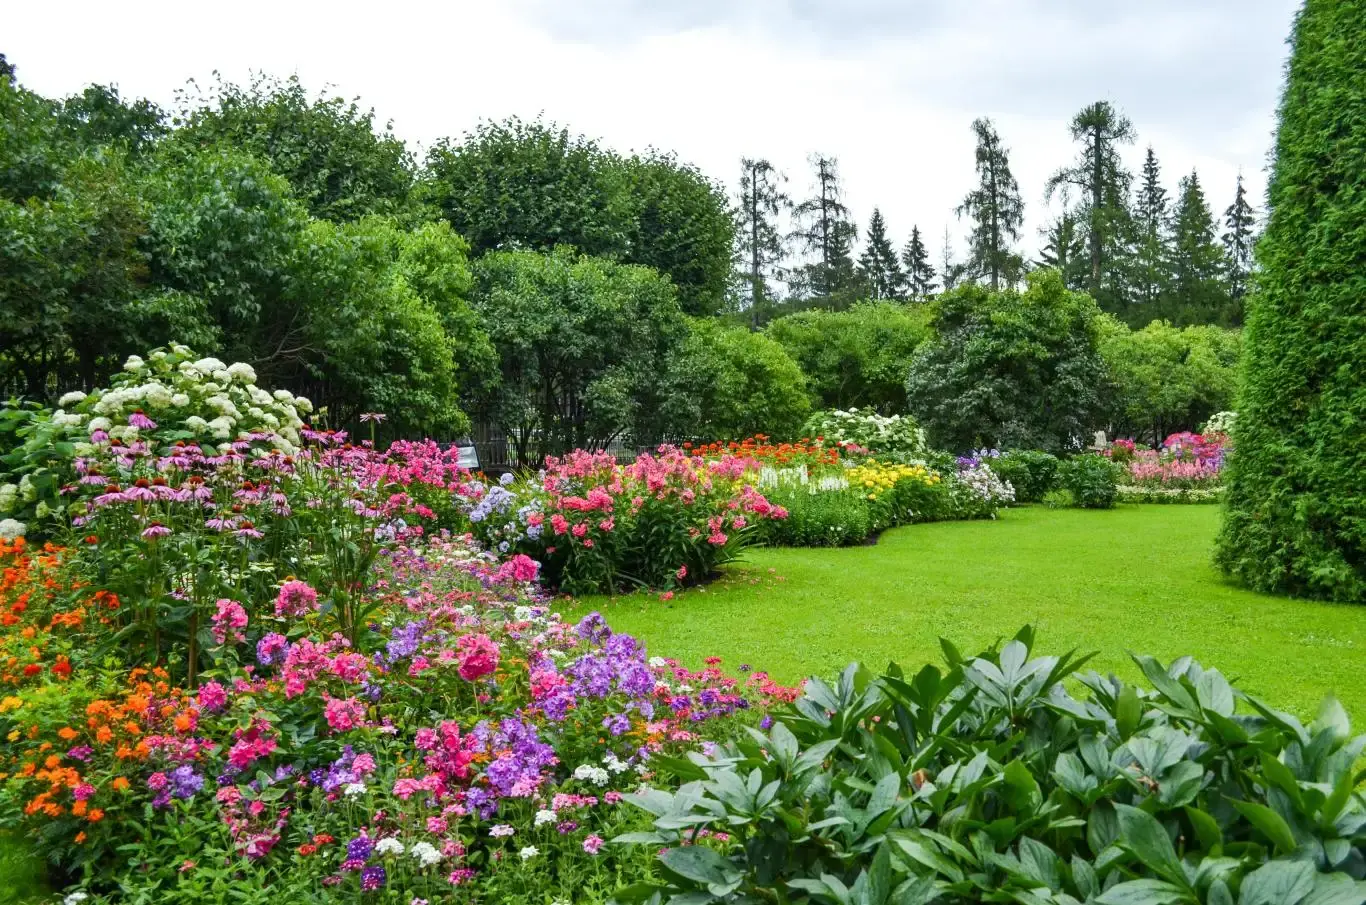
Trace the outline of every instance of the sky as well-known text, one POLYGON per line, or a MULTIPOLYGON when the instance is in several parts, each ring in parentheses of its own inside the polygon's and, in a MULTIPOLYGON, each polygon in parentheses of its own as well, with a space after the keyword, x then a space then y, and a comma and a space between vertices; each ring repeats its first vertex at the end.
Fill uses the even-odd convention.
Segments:
POLYGON ((116 84, 124 96, 146 96, 170 108, 189 78, 209 86, 214 73, 244 83, 253 71, 301 78, 306 86, 361 99, 420 155, 441 136, 458 136, 482 120, 541 115, 623 152, 653 147, 671 150, 735 191, 741 156, 766 157, 788 176, 788 193, 799 200, 811 191, 810 153, 837 157, 848 204, 861 230, 877 205, 899 246, 917 224, 938 260, 946 229, 960 251, 969 225, 953 212, 974 183, 972 119, 989 115, 1004 141, 1027 207, 1021 249, 1032 257, 1050 212, 1042 192, 1047 177, 1076 156, 1067 125, 1077 109, 1107 99, 1133 120, 1138 140, 1124 155, 1136 172, 1147 144, 1154 146, 1170 194, 1180 176, 1195 167, 1217 216, 1229 204, 1240 171, 1260 208, 1295 0, 702 0, 449 0, 439 3, 162 3, 20 3, 5 12, 0 44, 26 87, 52 97, 76 92, 91 82, 116 84))

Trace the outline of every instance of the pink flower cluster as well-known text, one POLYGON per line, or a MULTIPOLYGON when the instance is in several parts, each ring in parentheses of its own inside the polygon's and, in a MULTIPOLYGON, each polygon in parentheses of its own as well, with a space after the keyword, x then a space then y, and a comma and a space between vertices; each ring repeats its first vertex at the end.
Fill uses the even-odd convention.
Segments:
POLYGON ((317 591, 305 582, 297 580, 283 582, 275 601, 275 615, 280 618, 301 617, 317 610, 317 591))
POLYGON ((248 616, 241 603, 228 599, 219 599, 216 605, 217 609, 212 618, 211 633, 219 645, 230 643, 237 644, 245 641, 245 634, 241 631, 248 625, 248 616))
POLYGON ((457 642, 459 666, 458 671, 460 676, 468 681, 474 681, 495 671, 499 662, 499 648, 486 634, 463 635, 457 642))

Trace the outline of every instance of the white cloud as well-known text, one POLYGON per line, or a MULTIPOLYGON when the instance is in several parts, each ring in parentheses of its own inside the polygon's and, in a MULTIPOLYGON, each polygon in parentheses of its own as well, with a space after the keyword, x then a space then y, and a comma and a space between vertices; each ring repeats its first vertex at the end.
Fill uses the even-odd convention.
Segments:
POLYGON ((671 148, 713 176, 733 185, 741 156, 766 156, 788 173, 794 198, 807 191, 809 151, 837 155, 855 217, 863 225, 874 204, 882 208, 899 243, 916 222, 936 252, 946 223, 959 246, 966 228, 951 213, 973 181, 970 121, 981 114, 995 118, 1026 200, 1025 251, 1033 253, 1043 218, 1042 182, 1074 154, 1065 123, 1080 106, 1105 97, 1130 113, 1140 138, 1127 155, 1136 170, 1147 142, 1155 146, 1171 192, 1181 174, 1197 166, 1216 214, 1227 205, 1240 167, 1259 199, 1292 0, 1153 5, 1003 2, 906 4, 871 2, 854 5, 764 2, 648 8, 628 1, 554 4, 553 15, 538 0, 498 3, 460 1, 437 4, 158 3, 23 5, 6 13, 6 51, 25 85, 47 95, 71 94, 90 82, 117 82, 125 95, 143 95, 168 105, 188 77, 207 84, 214 69, 240 82, 253 70, 299 75, 311 89, 326 84, 369 105, 417 150, 486 119, 543 114, 619 149, 671 148))

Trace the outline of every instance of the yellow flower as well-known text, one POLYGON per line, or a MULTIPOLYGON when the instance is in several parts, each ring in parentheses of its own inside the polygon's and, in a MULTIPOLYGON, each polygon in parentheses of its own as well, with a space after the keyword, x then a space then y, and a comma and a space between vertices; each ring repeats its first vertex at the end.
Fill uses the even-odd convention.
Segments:
POLYGON ((19 697, 9 696, 0 701, 0 713, 2 713, 22 707, 23 701, 19 697))

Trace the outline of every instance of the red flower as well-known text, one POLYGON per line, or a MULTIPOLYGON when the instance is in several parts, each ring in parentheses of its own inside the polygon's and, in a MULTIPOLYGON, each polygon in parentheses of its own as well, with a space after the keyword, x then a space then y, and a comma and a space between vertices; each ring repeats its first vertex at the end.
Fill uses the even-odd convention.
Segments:
POLYGON ((56 663, 54 663, 50 670, 56 675, 63 678, 69 677, 72 672, 72 668, 69 662, 65 656, 61 656, 56 663))
POLYGON ((29 664, 24 667, 23 674, 27 677, 31 677, 40 673, 42 668, 39 664, 33 663, 34 664, 29 664))

